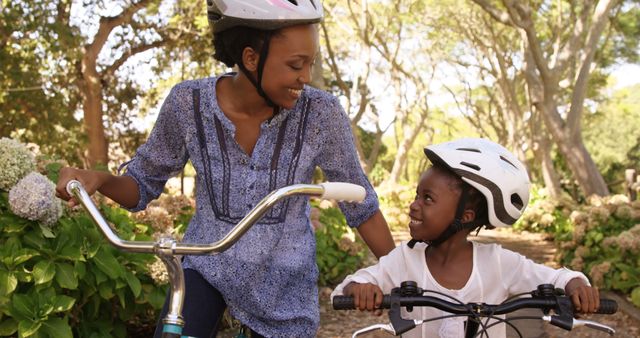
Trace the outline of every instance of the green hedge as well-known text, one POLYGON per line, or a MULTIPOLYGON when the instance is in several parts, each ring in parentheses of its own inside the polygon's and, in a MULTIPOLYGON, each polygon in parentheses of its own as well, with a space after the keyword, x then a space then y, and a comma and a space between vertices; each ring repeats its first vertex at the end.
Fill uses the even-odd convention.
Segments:
POLYGON ((619 291, 628 296, 635 305, 640 307, 640 235, 640 201, 630 202, 626 196, 614 195, 603 198, 595 196, 588 198, 586 204, 578 205, 568 201, 553 201, 542 193, 535 194, 524 216, 516 225, 516 229, 548 233, 557 243, 560 263, 573 269, 584 272, 596 286, 604 289, 619 291))
MULTIPOLYGON (((65 215, 50 229, 12 214, 8 207, 7 192, 0 192, 0 320, 0 336, 39 337, 126 337, 128 322, 139 322, 141 318, 155 318, 157 309, 162 306, 166 292, 166 286, 157 286, 148 274, 147 266, 154 262, 155 257, 148 255, 122 253, 108 244, 93 222, 83 213, 65 215)), ((150 227, 132 222, 127 212, 120 209, 103 206, 102 211, 123 238, 130 240, 150 240, 150 227)))

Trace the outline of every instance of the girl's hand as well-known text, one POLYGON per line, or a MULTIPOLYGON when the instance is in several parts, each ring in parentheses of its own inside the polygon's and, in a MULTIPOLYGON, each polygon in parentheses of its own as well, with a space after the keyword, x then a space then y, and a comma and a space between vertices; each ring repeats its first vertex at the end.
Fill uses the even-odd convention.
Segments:
POLYGON ((89 170, 85 170, 67 167, 64 167, 60 169, 58 182, 56 188, 56 196, 68 202, 68 207, 73 207, 79 203, 76 199, 70 196, 66 190, 67 183, 72 180, 76 180, 80 182, 89 195, 93 195, 104 183, 108 179, 110 174, 103 172, 89 170))
POLYGON ((376 285, 369 283, 359 284, 361 283, 350 283, 344 288, 343 292, 345 296, 354 296, 354 304, 356 308, 362 311, 376 311, 373 313, 379 316, 383 313, 380 307, 383 297, 382 290, 376 285))
POLYGON ((598 289, 587 285, 581 278, 574 278, 566 285, 565 290, 566 294, 571 298, 576 313, 586 314, 595 312, 599 307, 599 302, 600 298, 598 289))

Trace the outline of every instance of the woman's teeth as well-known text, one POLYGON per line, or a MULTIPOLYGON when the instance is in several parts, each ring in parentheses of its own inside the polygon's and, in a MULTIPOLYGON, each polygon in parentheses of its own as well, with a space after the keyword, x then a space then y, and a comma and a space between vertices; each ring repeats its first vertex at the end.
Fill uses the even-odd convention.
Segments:
POLYGON ((417 220, 411 219, 410 222, 410 224, 416 224, 414 225, 421 224, 422 222, 421 220, 417 220))
POLYGON ((302 89, 289 89, 289 92, 293 95, 297 97, 299 97, 302 91, 302 89))

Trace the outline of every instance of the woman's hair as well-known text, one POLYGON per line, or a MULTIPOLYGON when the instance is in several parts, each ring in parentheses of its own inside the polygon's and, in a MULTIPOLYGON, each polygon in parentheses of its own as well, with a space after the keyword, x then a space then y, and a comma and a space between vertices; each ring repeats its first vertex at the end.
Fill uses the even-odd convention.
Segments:
POLYGON ((490 224, 488 216, 488 208, 486 199, 484 195, 474 187, 470 185, 448 167, 441 163, 437 162, 433 164, 433 168, 437 169, 442 172, 447 174, 452 180, 453 184, 449 184, 451 189, 462 192, 462 187, 466 185, 467 196, 465 208, 473 210, 475 213, 475 218, 473 222, 476 224, 476 228, 470 230, 472 231, 480 228, 484 226, 488 229, 496 228, 490 224))
POLYGON ((265 39, 269 33, 273 34, 273 32, 242 26, 237 26, 227 30, 214 34, 213 41, 215 51, 213 56, 217 60, 223 62, 226 66, 231 67, 241 62, 243 50, 248 46, 258 53, 260 53, 263 47, 265 39))

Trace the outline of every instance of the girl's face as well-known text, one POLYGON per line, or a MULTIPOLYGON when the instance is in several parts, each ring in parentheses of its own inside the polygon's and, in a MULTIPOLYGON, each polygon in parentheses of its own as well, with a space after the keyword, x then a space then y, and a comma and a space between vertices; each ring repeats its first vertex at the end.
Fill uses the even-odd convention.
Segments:
POLYGON ((319 37, 316 25, 298 25, 282 29, 272 37, 263 71, 262 86, 268 97, 277 105, 286 109, 293 108, 301 94, 304 85, 311 81, 312 68, 319 48, 319 37))
POLYGON ((457 188, 457 182, 455 178, 440 169, 432 167, 422 174, 419 183, 417 187, 415 200, 410 204, 410 220, 409 227, 412 238, 425 241, 433 240, 437 239, 440 235, 454 220, 457 206, 461 192, 460 188, 457 188))

